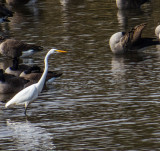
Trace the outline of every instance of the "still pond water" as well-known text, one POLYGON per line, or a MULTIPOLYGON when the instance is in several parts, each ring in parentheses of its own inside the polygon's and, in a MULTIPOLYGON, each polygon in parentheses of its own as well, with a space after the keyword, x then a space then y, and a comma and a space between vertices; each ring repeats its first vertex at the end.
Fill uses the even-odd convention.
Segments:
MULTIPOLYGON (((8 35, 17 39, 30 43, 38 44, 44 47, 44 51, 35 54, 28 58, 21 59, 21 62, 27 64, 36 64, 44 68, 43 59, 48 50, 53 47, 68 51, 68 54, 56 54, 49 59, 49 70, 63 71, 63 76, 55 80, 52 84, 48 84, 46 90, 44 90, 36 101, 32 103, 28 109, 28 117, 23 116, 24 106, 15 106, 6 110, 4 105, 14 94, 0 95, 0 150, 73 150, 93 150, 97 151, 102 150, 158 150, 160 147, 160 58, 160 48, 156 46, 146 48, 140 53, 135 55, 122 57, 115 57, 110 50, 108 43, 110 36, 117 31, 127 30, 136 25, 142 23, 147 22, 147 26, 143 33, 144 37, 154 37, 154 30, 160 19, 160 0, 155 0, 145 5, 139 10, 122 11, 118 11, 114 0, 103 0, 99 1, 95 0, 39 0, 36 4, 14 9, 14 15, 10 22, 1 24, 0 31, 1 35, 8 35)), ((11 60, 1 57, 0 60, 0 67, 4 69, 11 64, 11 60)))

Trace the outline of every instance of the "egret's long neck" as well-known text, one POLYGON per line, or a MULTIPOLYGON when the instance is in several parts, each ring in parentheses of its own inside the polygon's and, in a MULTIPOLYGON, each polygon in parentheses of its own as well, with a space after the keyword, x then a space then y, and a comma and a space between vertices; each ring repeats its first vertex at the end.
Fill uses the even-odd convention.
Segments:
POLYGON ((45 66, 44 71, 40 79, 37 84, 37 88, 39 93, 42 91, 45 81, 48 71, 48 59, 50 54, 47 54, 44 60, 45 66))

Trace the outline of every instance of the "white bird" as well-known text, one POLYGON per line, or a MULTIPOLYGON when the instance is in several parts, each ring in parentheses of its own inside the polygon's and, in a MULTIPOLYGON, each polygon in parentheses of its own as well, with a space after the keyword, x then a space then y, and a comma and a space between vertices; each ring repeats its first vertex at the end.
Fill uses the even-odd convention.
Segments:
POLYGON ((155 30, 155 32, 156 36, 160 39, 160 25, 158 25, 155 30))
POLYGON ((40 79, 37 83, 31 85, 22 90, 18 93, 9 101, 5 104, 6 109, 8 106, 16 104, 16 105, 21 104, 25 104, 25 112, 24 112, 26 116, 26 113, 28 105, 36 99, 42 90, 44 85, 45 81, 48 71, 48 59, 50 55, 57 52, 61 52, 64 53, 68 51, 64 51, 55 49, 51 49, 46 55, 44 60, 45 66, 44 72, 43 73, 40 79))

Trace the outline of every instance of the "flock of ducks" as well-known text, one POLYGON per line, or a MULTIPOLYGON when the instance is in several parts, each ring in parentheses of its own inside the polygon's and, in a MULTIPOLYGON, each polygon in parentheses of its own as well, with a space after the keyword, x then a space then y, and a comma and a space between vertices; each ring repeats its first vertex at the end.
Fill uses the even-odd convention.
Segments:
MULTIPOLYGON (((5 107, 7 107, 14 104, 25 104, 25 115, 28 106, 31 102, 37 98, 39 94, 42 90, 46 82, 47 81, 51 82, 56 78, 61 76, 63 74, 60 72, 48 71, 48 59, 50 55, 54 53, 60 52, 62 53, 67 51, 63 51, 55 49, 51 49, 47 54, 44 60, 45 66, 45 68, 43 72, 42 69, 36 65, 30 66, 23 64, 19 64, 19 58, 28 56, 38 51, 42 51, 43 47, 37 45, 24 43, 24 42, 12 38, 8 38, 1 36, 0 37, 0 54, 11 59, 13 63, 11 67, 6 68, 5 70, 1 69, 0 70, 0 94, 17 93, 11 100, 6 103, 5 107)), ((8 22, 8 17, 11 17, 15 14, 7 8, 4 4, 0 4, 0 14, 3 21, 7 20, 8 22)), ((25 4, 29 2, 31 0, 6 0, 7 4, 13 7, 16 6, 20 6, 25 4)))
MULTIPOLYGON (((155 38, 143 38, 141 37, 143 29, 145 28, 146 24, 147 23, 143 23, 143 24, 138 25, 132 28, 130 31, 126 32, 118 32, 112 35, 109 41, 109 43, 111 50, 114 54, 123 54, 137 52, 137 50, 138 50, 145 47, 153 45, 160 44, 159 41, 155 40, 155 38)), ((140 8, 143 3, 150 1, 148 0, 116 0, 117 7, 120 9, 127 9, 136 8, 140 8)), ((160 25, 158 25, 155 30, 155 34, 160 40, 160 25)))

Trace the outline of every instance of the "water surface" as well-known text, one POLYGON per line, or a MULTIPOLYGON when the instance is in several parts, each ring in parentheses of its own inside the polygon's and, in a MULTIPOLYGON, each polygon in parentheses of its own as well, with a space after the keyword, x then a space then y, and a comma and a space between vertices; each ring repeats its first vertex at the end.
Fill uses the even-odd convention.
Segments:
MULTIPOLYGON (((48 50, 53 47, 68 51, 68 54, 56 54, 49 59, 49 69, 63 71, 63 76, 55 80, 52 84, 48 84, 48 89, 44 90, 36 101, 32 103, 28 109, 28 117, 23 116, 24 106, 17 106, 7 109, 4 108, 5 102, 11 98, 14 94, 1 95, 0 110, 0 150, 100 150, 158 150, 160 147, 159 143, 160 139, 160 114, 159 110, 160 106, 159 101, 160 95, 159 91, 160 79, 160 55, 158 46, 154 46, 146 48, 141 53, 129 56, 121 56, 117 57, 113 55, 109 47, 108 42, 111 35, 117 31, 128 30, 132 27, 143 22, 147 22, 146 28, 142 36, 149 37, 154 37, 154 30, 159 20, 159 16, 160 12, 159 8, 160 4, 159 0, 155 0, 151 3, 144 5, 140 10, 119 11, 115 5, 115 1, 111 0, 103 0, 99 1, 93 0, 56 0, 52 1, 48 0, 39 0, 36 4, 14 9, 15 13, 10 22, 1 24, 1 33, 29 43, 38 44, 44 46, 44 51, 37 53, 30 57, 21 59, 21 63, 32 64, 36 64, 43 68, 43 59, 48 50)), ((4 69, 12 63, 4 57, 0 57, 0 66, 4 69)))

